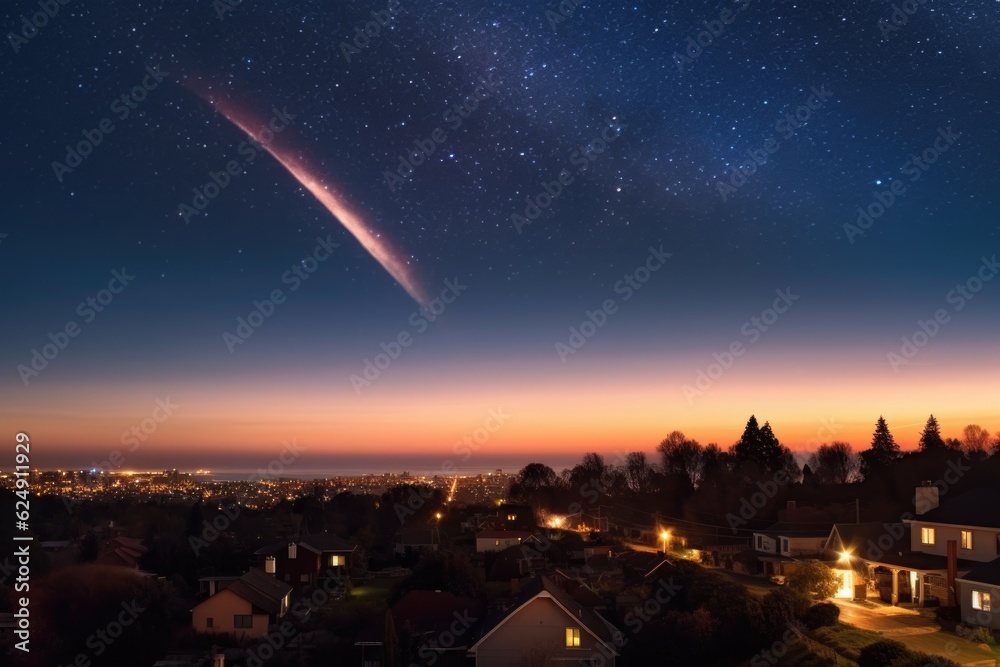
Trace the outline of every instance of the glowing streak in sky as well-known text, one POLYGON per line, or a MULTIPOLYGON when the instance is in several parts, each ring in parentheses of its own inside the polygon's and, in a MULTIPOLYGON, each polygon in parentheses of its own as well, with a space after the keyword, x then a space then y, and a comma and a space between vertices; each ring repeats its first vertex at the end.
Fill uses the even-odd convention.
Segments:
POLYGON ((426 306, 429 300, 407 264, 388 243, 366 225, 359 215, 349 208, 342 196, 318 178, 301 158, 274 145, 273 135, 267 140, 260 135, 267 127, 266 123, 243 114, 227 103, 216 100, 198 92, 231 122, 255 140, 318 200, 362 245, 408 293, 419 305, 426 306), (255 132, 254 127, 261 129, 255 132))

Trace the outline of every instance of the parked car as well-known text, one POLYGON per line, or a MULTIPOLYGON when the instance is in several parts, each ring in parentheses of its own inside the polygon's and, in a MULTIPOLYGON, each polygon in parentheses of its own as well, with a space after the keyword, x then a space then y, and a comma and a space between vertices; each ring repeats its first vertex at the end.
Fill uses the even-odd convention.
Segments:
POLYGON ((770 581, 775 584, 780 586, 786 584, 786 575, 774 575, 770 577, 770 581))

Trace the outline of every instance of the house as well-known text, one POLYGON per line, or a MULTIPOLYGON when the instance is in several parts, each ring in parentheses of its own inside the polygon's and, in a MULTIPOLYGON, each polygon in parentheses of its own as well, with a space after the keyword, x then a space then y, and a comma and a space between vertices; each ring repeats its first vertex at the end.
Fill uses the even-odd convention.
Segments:
POLYGON ((958 603, 960 607, 962 620, 967 624, 988 627, 996 630, 1000 629, 1000 557, 990 562, 976 567, 963 575, 956 577, 958 603))
POLYGON ((361 652, 361 667, 381 667, 396 664, 397 655, 402 664, 433 664, 439 667, 455 667, 468 664, 467 652, 485 620, 486 610, 484 603, 475 599, 455 596, 451 592, 416 590, 406 594, 381 617, 364 628, 354 642, 361 652), (400 646, 401 639, 407 642, 407 646, 400 646))
POLYGON ((229 633, 240 639, 251 639, 263 637, 268 633, 270 627, 288 612, 292 587, 257 569, 253 569, 231 582, 219 582, 221 588, 212 596, 192 608, 192 628, 200 633, 229 633))
POLYGON ((476 536, 476 549, 477 553, 500 551, 509 547, 521 545, 522 541, 532 536, 532 532, 526 531, 504 530, 481 530, 476 536))
POLYGON ((295 587, 315 585, 322 580, 341 573, 352 565, 352 559, 357 546, 355 542, 343 539, 331 533, 324 532, 290 539, 269 545, 253 552, 257 559, 257 566, 265 572, 295 587))
POLYGON ((105 541, 95 562, 99 564, 117 566, 138 570, 140 558, 149 550, 138 540, 123 536, 118 536, 105 541))
MULTIPOLYGON (((932 599, 953 602, 961 606, 964 618, 993 614, 982 607, 996 607, 997 599, 994 594, 998 583, 994 573, 1000 550, 1000 487, 975 489, 940 503, 939 488, 924 481, 916 491, 916 516, 902 519, 910 528, 910 551, 919 554, 927 561, 927 568, 911 571, 919 602, 932 599), (955 560, 949 575, 949 560, 952 556, 955 560)), ((995 619, 988 623, 977 623, 991 627, 1000 627, 995 619)))
POLYGON ((477 530, 488 530, 533 531, 537 526, 536 516, 532 507, 526 505, 506 504, 501 505, 495 514, 476 515, 477 530))
POLYGON ((412 553, 423 551, 437 551, 440 544, 440 537, 438 528, 436 526, 428 528, 413 528, 401 529, 395 533, 395 543, 394 550, 397 555, 406 555, 408 551, 412 553))
POLYGON ((506 667, 519 664, 578 664, 614 666, 618 653, 616 648, 621 642, 621 633, 595 610, 584 606, 546 576, 535 578, 522 587, 518 596, 507 610, 490 618, 485 625, 483 634, 467 652, 474 659, 476 667, 506 667))
POLYGON ((778 522, 761 531, 753 533, 753 547, 756 558, 761 563, 764 576, 785 575, 790 574, 795 568, 795 562, 804 557, 818 557, 824 552, 832 527, 832 523, 796 522, 778 522))
POLYGON ((1000 489, 978 489, 949 499, 943 506, 940 502, 939 489, 929 482, 923 482, 914 490, 915 513, 904 513, 897 522, 874 522, 834 525, 828 538, 828 550, 839 559, 838 567, 844 574, 845 582, 837 596, 861 598, 874 595, 891 604, 905 603, 923 606, 938 604, 962 603, 964 616, 974 615, 981 610, 972 607, 972 588, 977 583, 969 577, 984 576, 980 589, 985 593, 990 584, 988 571, 981 567, 1000 557, 1000 518, 995 509, 1000 503, 1000 489))

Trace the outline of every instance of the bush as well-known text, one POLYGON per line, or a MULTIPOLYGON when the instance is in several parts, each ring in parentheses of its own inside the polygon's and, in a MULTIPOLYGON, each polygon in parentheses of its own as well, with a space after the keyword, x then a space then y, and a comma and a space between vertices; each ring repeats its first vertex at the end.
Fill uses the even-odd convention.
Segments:
POLYGON ((809 608, 802 617, 803 622, 811 629, 836 625, 839 619, 840 609, 835 603, 819 603, 809 608))
POLYGON ((903 643, 894 640, 884 639, 870 644, 861 650, 857 662, 860 667, 886 667, 893 664, 898 659, 911 657, 911 653, 903 643))
POLYGON ((959 622, 961 619, 961 614, 959 606, 938 606, 934 611, 936 619, 939 623, 947 623, 949 622, 953 624, 959 622))
POLYGON ((978 627, 971 632, 970 637, 971 641, 991 645, 995 644, 996 640, 992 631, 986 627, 978 627))
POLYGON ((787 578, 787 587, 818 600, 833 597, 841 583, 841 577, 826 564, 817 560, 806 560, 799 563, 787 578))

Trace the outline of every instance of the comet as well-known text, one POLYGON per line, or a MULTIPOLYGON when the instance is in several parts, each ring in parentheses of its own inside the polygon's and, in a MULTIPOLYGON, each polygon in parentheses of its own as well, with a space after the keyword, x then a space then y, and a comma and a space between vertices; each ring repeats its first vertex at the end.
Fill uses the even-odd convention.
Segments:
POLYGON ((409 265, 389 243, 367 225, 360 215, 350 207, 344 196, 316 174, 316 170, 301 157, 289 150, 276 145, 276 132, 272 132, 267 122, 238 109, 229 102, 219 100, 195 89, 197 94, 210 104, 228 120, 249 136, 282 166, 307 190, 353 235, 368 252, 420 306, 427 307, 429 299, 409 265))

